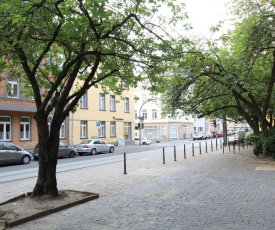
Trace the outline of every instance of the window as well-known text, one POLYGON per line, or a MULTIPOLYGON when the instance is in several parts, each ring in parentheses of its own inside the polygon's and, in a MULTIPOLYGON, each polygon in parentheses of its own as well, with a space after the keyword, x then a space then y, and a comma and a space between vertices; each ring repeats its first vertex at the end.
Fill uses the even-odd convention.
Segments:
POLYGON ((0 140, 11 140, 11 117, 5 116, 0 116, 0 140))
POLYGON ((87 138, 87 121, 80 121, 80 138, 87 138))
POLYGON ((105 122, 103 121, 101 122, 100 123, 99 136, 100 137, 105 137, 105 122))
POLYGON ((105 94, 104 93, 100 93, 99 98, 100 102, 99 100, 99 110, 105 110, 105 94))
POLYGON ((30 117, 20 117, 20 140, 30 140, 30 117))
POLYGON ((66 137, 65 130, 66 132, 65 125, 65 121, 63 121, 63 123, 61 125, 59 135, 60 138, 65 138, 66 137))
POLYGON ((170 125, 170 138, 178 138, 178 129, 177 125, 170 125))
POLYGON ((125 110, 123 111, 127 112, 130 112, 129 105, 129 98, 125 98, 124 103, 125 101, 125 110))
POLYGON ((110 111, 116 111, 116 106, 115 95, 110 95, 110 111))
POLYGON ((17 82, 9 81, 8 80, 7 87, 7 93, 8 97, 13 98, 18 98, 19 96, 19 89, 18 84, 17 82))
POLYGON ((87 91, 81 98, 80 103, 80 108, 88 108, 87 101, 87 97, 88 99, 87 95, 87 91))
POLYGON ((116 122, 111 122, 110 127, 110 135, 111 137, 115 137, 116 135, 116 122))
POLYGON ((130 123, 126 122, 128 123, 124 123, 124 138, 130 140, 132 138, 131 133, 131 123, 129 122, 130 123))
POLYGON ((142 115, 144 120, 147 119, 147 110, 142 110, 142 115))
POLYGON ((152 112, 152 119, 157 119, 157 110, 153 109, 152 112))
POLYGON ((135 115, 135 119, 138 119, 138 115, 136 110, 134 111, 135 115))
POLYGON ((160 130, 161 136, 165 136, 166 134, 166 127, 165 126, 161 126, 160 130))

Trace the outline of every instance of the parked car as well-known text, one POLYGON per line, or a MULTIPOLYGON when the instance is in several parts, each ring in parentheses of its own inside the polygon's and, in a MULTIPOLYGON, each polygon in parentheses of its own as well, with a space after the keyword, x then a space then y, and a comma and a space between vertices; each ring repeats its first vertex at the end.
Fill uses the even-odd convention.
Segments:
POLYGON ((223 132, 219 131, 215 131, 217 132, 213 132, 213 137, 217 138, 222 137, 223 137, 223 132))
POLYGON ((152 144, 151 140, 146 137, 143 137, 141 140, 141 144, 144 145, 148 145, 152 144))
MULTIPOLYGON (((74 158, 76 155, 76 151, 74 147, 71 147, 67 145, 62 142, 60 142, 59 145, 58 154, 58 158, 74 158)), ((34 160, 38 160, 39 156, 39 144, 37 144, 34 149, 33 154, 33 156, 34 160)))
POLYGON ((193 136, 193 140, 202 140, 204 137, 203 133, 201 132, 194 132, 193 136))
POLYGON ((18 146, 8 142, 0 142, 0 164, 20 163, 24 164, 28 164, 31 160, 31 154, 18 146))
POLYGON ((114 145, 106 143, 105 141, 98 139, 87 139, 89 140, 85 140, 75 146, 76 150, 77 153, 81 156, 85 153, 86 153, 93 155, 102 152, 107 152, 111 153, 114 152, 114 145))
POLYGON ((205 132, 205 139, 209 139, 212 138, 211 132, 205 132))

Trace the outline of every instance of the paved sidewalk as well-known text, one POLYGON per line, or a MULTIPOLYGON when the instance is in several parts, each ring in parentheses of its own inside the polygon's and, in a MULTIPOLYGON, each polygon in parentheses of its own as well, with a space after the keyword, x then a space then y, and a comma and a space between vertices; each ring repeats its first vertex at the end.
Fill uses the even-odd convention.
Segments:
MULTIPOLYGON (((189 149, 185 160, 182 150, 177 152, 177 161, 174 161, 172 148, 166 152, 165 164, 163 164, 162 152, 156 155, 131 160, 127 160, 127 175, 123 174, 123 159, 119 162, 67 172, 59 173, 57 176, 59 189, 68 189, 98 193, 101 198, 26 223, 9 229, 40 230, 48 229, 55 230, 73 230, 77 229, 88 230, 111 230, 116 229, 131 230, 169 229, 173 230, 182 229, 192 230, 211 229, 217 230, 224 229, 275 229, 275 171, 269 170, 261 170, 262 164, 256 162, 251 148, 245 148, 240 151, 236 149, 235 154, 226 150, 224 155, 220 149, 199 154, 197 147, 193 156, 189 149)), ((23 193, 31 191, 35 183, 35 179, 31 178, 16 182, 12 182, 0 184, 0 202, 23 193)))

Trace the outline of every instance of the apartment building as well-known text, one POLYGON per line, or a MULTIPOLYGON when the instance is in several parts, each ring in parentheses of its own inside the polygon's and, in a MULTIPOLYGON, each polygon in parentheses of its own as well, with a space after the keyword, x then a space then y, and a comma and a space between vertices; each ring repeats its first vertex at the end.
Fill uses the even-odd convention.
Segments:
POLYGON ((99 138, 109 143, 116 145, 126 145, 134 143, 134 91, 132 88, 126 89, 121 97, 116 95, 112 92, 104 93, 100 87, 97 88, 93 87, 82 97, 79 103, 79 106, 75 113, 70 113, 69 120, 69 144, 73 145, 77 144, 86 139, 99 138))
POLYGON ((161 99, 160 95, 156 96, 151 95, 149 91, 144 90, 140 87, 135 89, 135 97, 139 99, 135 101, 135 139, 139 139, 139 137, 146 137, 152 140, 157 141, 166 141, 180 139, 191 138, 194 131, 194 119, 191 115, 181 116, 177 116, 163 115, 161 107, 161 99), (143 129, 139 130, 139 123, 143 123, 143 129))
MULTIPOLYGON (((133 143, 134 137, 134 115, 133 90, 126 90, 122 99, 114 94, 106 95, 98 88, 91 88, 81 99, 79 107, 75 113, 71 113, 62 124, 60 131, 60 140, 66 144, 76 144, 85 139, 95 137, 99 137, 107 141, 117 145, 119 140, 121 144, 128 144, 133 143)), ((31 151, 38 142, 37 127, 36 122, 33 118, 36 111, 36 107, 32 95, 28 96, 26 87, 20 79, 9 78, 9 73, 5 72, 0 75, 3 79, 0 83, 0 141, 4 141, 11 142, 27 150, 31 151)), ((51 116, 48 117, 49 126, 51 122, 51 116)))
MULTIPOLYGON (((23 84, 19 78, 15 79, 10 77, 8 72, 3 72, 0 76, 4 79, 0 83, 0 141, 4 141, 11 142, 25 149, 33 149, 38 142, 37 127, 36 122, 33 118, 34 114, 36 110, 35 104, 32 96, 28 96, 27 91, 27 86, 23 84)), ((63 136, 64 142, 67 142, 66 135, 62 133, 66 130, 61 130, 61 135, 63 136)), ((49 124, 51 119, 49 116, 49 124)), ((64 124, 65 127, 65 121, 64 124)))

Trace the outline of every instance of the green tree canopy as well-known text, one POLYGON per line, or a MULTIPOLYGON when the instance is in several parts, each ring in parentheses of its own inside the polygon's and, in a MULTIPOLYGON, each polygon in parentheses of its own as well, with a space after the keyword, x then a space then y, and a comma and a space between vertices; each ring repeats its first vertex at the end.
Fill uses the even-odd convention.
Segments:
POLYGON ((235 29, 222 36, 218 41, 207 41, 203 43, 199 40, 193 48, 193 52, 180 58, 177 70, 171 74, 169 73, 171 84, 169 84, 169 90, 165 92, 164 101, 167 111, 175 111, 179 110, 185 113, 194 113, 200 116, 205 116, 222 117, 226 116, 234 120, 246 120, 256 133, 261 133, 266 137, 267 131, 273 124, 265 118, 269 113, 274 114, 274 89, 275 75, 274 22, 274 6, 268 2, 262 2, 256 3, 244 1, 235 1, 234 9, 236 14, 240 16, 235 24, 235 29))
POLYGON ((127 86, 135 86, 137 82, 145 78, 149 79, 153 88, 161 79, 162 73, 168 69, 183 45, 176 42, 176 34, 170 29, 187 15, 181 12, 185 5, 175 5, 172 0, 124 1, 102 0, 96 1, 74 0, 5 0, 1 2, 0 39, 0 72, 7 71, 9 78, 16 78, 30 86, 31 91, 25 91, 33 93, 37 110, 34 117, 37 122, 40 150, 38 179, 33 191, 33 196, 46 194, 57 195, 56 168, 60 126, 68 114, 75 109, 80 98, 87 90, 100 84, 103 89, 109 89, 118 94, 127 86), (71 88, 78 80, 83 80, 78 86, 78 90, 72 93, 71 88), (50 113, 54 113, 50 129, 48 129, 47 119, 50 113), (165 16, 159 12, 159 8, 165 8, 165 16), (42 87, 46 91, 41 91, 42 87))

